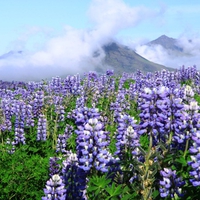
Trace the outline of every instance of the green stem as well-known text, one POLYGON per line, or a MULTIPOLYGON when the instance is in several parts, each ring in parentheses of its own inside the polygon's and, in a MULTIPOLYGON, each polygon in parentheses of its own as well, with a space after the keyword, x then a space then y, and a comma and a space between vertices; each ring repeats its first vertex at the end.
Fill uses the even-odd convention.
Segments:
POLYGON ((2 146, 4 144, 3 135, 0 129, 0 136, 2 140, 2 146))
POLYGON ((183 156, 184 159, 185 157, 186 156, 189 144, 189 137, 186 142, 185 148, 183 156))
POLYGON ((53 137, 53 141, 52 148, 55 149, 56 149, 57 141, 57 133, 56 135, 57 130, 57 126, 58 114, 56 116, 54 128, 53 137))
POLYGON ((166 142, 167 146, 168 152, 170 151, 170 145, 172 140, 173 132, 171 130, 168 141, 166 142))
POLYGON ((149 168, 149 160, 151 153, 153 138, 152 139, 152 134, 150 131, 150 138, 148 150, 147 155, 145 161, 146 170, 145 171, 145 177, 147 173, 149 168))
MULTIPOLYGON (((153 142, 153 138, 151 130, 150 132, 149 145, 147 155, 145 161, 145 172, 143 178, 143 183, 148 182, 149 176, 149 168, 150 164, 149 163, 149 159, 151 155, 151 151, 153 142)), ((151 191, 151 187, 150 189, 149 186, 145 187, 144 183, 143 185, 143 189, 144 187, 143 194, 143 200, 147 200, 149 199, 149 195, 151 191)))

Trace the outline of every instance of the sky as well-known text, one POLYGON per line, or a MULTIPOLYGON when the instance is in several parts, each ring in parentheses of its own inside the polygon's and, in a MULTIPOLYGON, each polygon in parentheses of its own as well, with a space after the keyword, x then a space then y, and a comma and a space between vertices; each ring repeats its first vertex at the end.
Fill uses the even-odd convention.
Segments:
POLYGON ((136 1, 130 0, 45 0, 17 0, 0 0, 0 79, 5 80, 33 80, 40 79, 51 76, 59 76, 65 74, 80 74, 90 70, 94 70, 94 66, 100 64, 105 55, 102 50, 102 46, 112 40, 128 46, 144 57, 158 63, 172 67, 178 68, 183 64, 187 66, 196 64, 200 68, 199 54, 200 36, 200 26, 199 22, 200 16, 200 4, 199 0, 188 1, 188 0, 177 1, 171 0, 140 0, 136 1), (159 46, 154 48, 144 45, 148 42, 157 38, 163 34, 179 40, 186 53, 190 52, 191 56, 182 58, 175 58, 159 46), (93 53, 98 50, 101 52, 101 56, 94 60, 93 53), (12 56, 4 56, 10 51, 14 52, 12 56), (188 43, 188 39, 192 39, 193 43, 188 43), (23 53, 16 53, 21 50, 23 53))

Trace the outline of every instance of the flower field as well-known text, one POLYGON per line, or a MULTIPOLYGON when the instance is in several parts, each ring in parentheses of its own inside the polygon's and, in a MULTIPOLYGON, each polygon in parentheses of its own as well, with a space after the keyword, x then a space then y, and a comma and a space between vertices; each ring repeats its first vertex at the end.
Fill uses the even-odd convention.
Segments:
POLYGON ((35 199, 50 200, 84 200, 89 199, 118 200, 184 199, 191 200, 200 199, 200 116, 199 110, 200 98, 200 74, 195 67, 184 68, 174 71, 164 71, 144 74, 140 71, 132 74, 115 75, 113 71, 109 70, 104 75, 98 75, 94 72, 90 72, 81 79, 79 75, 69 76, 65 78, 53 77, 50 81, 30 82, 10 82, 0 81, 0 200, 31 200, 35 199))

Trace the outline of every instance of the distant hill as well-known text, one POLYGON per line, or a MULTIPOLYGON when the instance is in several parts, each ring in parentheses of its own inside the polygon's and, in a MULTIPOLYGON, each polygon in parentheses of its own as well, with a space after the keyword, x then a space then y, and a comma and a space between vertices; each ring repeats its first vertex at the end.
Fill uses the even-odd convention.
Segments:
POLYGON ((160 45, 164 48, 168 50, 175 51, 183 52, 183 49, 182 48, 178 46, 178 41, 176 39, 169 37, 165 35, 163 35, 158 38, 146 44, 146 45, 151 46, 156 45, 160 45))
MULTIPOLYGON (((107 43, 109 44, 104 45, 100 51, 94 51, 93 56, 91 59, 91 63, 90 63, 93 69, 94 70, 101 74, 105 73, 107 69, 113 69, 115 73, 115 75, 119 75, 123 73, 123 72, 128 73, 133 73, 137 71, 137 70, 141 70, 143 72, 152 72, 159 71, 163 69, 173 71, 171 70, 175 70, 173 68, 169 68, 159 64, 157 64, 146 59, 138 54, 133 50, 124 45, 118 43, 111 41, 113 42, 107 43), (101 60, 100 53, 101 51, 101 54, 103 50, 105 57, 104 55, 103 60, 101 60)), ((23 56, 25 52, 21 51, 8 51, 10 52, 4 54, 0 56, 0 60, 2 59, 6 60, 7 59, 17 58, 23 56)), ((61 77, 65 77, 70 73, 69 71, 60 76, 61 77)), ((86 69, 89 70, 84 72, 87 73, 91 70, 90 69, 86 69)), ((50 78, 48 77, 43 77, 48 79, 50 78)), ((90 62, 90 57, 89 60, 90 62)))
POLYGON ((24 52, 20 51, 10 51, 0 56, 0 59, 5 59, 18 56, 22 54, 24 52))
MULTIPOLYGON (((159 71, 163 69, 170 70, 174 70, 174 69, 163 66, 164 65, 157 64, 146 59, 138 54, 133 50, 130 49, 126 46, 119 44, 118 45, 116 42, 112 42, 108 44, 103 46, 103 49, 105 53, 105 57, 103 61, 103 66, 109 66, 113 68, 116 73, 117 74, 121 74, 124 72, 129 73, 133 73, 137 71, 138 70, 140 70, 144 72, 152 72, 159 71)), ((97 71, 102 71, 101 67, 97 67, 97 71)), ((98 53, 95 53, 96 56, 98 56, 98 53)))

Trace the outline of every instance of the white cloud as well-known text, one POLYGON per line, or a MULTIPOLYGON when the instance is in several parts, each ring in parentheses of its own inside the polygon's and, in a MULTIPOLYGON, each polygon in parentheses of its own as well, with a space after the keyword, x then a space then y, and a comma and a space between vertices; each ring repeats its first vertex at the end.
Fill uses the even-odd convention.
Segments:
POLYGON ((68 26, 65 27, 63 34, 56 36, 52 34, 51 30, 34 27, 23 34, 13 45, 13 50, 27 50, 29 45, 34 44, 37 49, 33 48, 32 52, 26 51, 21 55, 5 59, 0 59, 0 69, 1 79, 8 80, 38 80, 53 76, 57 76, 80 73, 81 74, 88 71, 93 70, 95 65, 100 65, 102 60, 105 56, 101 47, 116 36, 119 31, 127 28, 136 26, 141 21, 156 17, 160 15, 160 11, 149 9, 143 6, 141 7, 131 7, 127 5, 121 0, 93 0, 88 12, 89 17, 93 24, 92 30, 78 30, 68 26), (41 33, 43 33, 42 37, 46 38, 41 40, 47 43, 40 44, 41 39, 35 40, 30 38, 41 33), (98 50, 101 52, 99 57, 94 58, 93 53, 98 50))
POLYGON ((181 53, 167 50, 162 47, 163 46, 157 45, 152 46, 144 45, 139 45, 135 46, 136 52, 145 58, 153 62, 158 63, 164 65, 168 67, 177 68, 181 67, 183 65, 187 66, 185 67, 196 65, 198 70, 199 68, 200 70, 200 59, 199 61, 200 53, 200 37, 196 34, 188 36, 184 34, 177 39, 177 45, 182 48, 183 51, 181 53))
POLYGON ((160 15, 160 12, 156 10, 153 10, 143 6, 135 7, 130 7, 120 0, 94 0, 91 5, 88 13, 92 22, 94 23, 96 28, 100 31, 101 31, 102 35, 109 36, 115 35, 117 33, 121 30, 124 29, 135 26, 136 25, 143 20, 146 20, 155 16, 160 15))
POLYGON ((72 29, 68 30, 61 36, 54 37, 47 42, 44 49, 35 52, 30 54, 24 54, 16 56, 9 57, 6 59, 0 59, 0 67, 1 79, 7 80, 11 79, 18 80, 27 80, 31 79, 35 80, 39 80, 43 78, 48 78, 52 76, 58 76, 70 74, 76 74, 78 73, 82 74, 87 71, 94 70, 94 66, 100 62, 104 55, 101 50, 101 56, 95 59, 93 56, 94 51, 100 49, 99 43, 94 36, 93 32, 72 29))
POLYGON ((183 51, 188 54, 195 55, 199 55, 200 53, 200 38, 198 34, 193 34, 189 35, 183 35, 178 38, 178 45, 183 48, 183 51))

